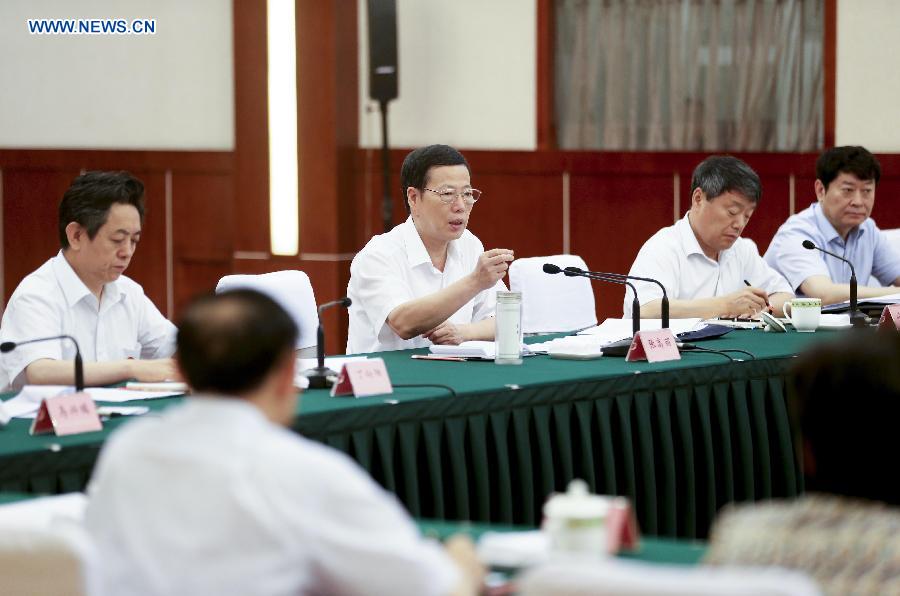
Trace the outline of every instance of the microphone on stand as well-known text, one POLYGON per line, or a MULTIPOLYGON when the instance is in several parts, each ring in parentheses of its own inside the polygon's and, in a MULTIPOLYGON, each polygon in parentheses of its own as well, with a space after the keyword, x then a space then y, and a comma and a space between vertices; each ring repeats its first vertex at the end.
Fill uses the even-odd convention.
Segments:
POLYGON ((562 269, 556 265, 546 262, 543 266, 543 272, 550 274, 556 274, 561 272, 570 277, 575 276, 585 277, 594 280, 625 285, 631 288, 633 294, 632 315, 632 322, 633 334, 636 334, 640 329, 640 305, 634 285, 629 282, 622 279, 616 279, 609 277, 584 271, 576 267, 568 267, 562 269))
POLYGON ((6 353, 10 352, 19 346, 33 343, 61 339, 68 339, 74 344, 76 351, 74 362, 75 371, 74 375, 75 387, 76 392, 80 392, 84 390, 84 381, 83 362, 82 357, 78 343, 73 336, 64 334, 64 335, 32 339, 18 342, 9 341, 0 343, 0 353, 6 353))
MULTIPOLYGON (((594 275, 599 275, 610 278, 629 279, 654 283, 661 288, 663 295, 661 303, 661 323, 662 328, 670 328, 669 313, 669 301, 665 287, 661 282, 656 279, 616 273, 598 272, 587 271, 587 273, 594 275)), ((567 267, 568 270, 573 270, 584 271, 576 267, 567 267)))
POLYGON ((322 312, 327 309, 336 306, 349 307, 352 302, 350 298, 344 296, 344 298, 326 303, 318 307, 318 317, 319 321, 317 331, 317 366, 306 370, 301 373, 308 378, 310 388, 318 389, 331 387, 333 384, 333 379, 338 373, 324 366, 325 343, 324 334, 324 328, 322 322, 322 312))
POLYGON ((805 239, 802 243, 803 247, 809 250, 817 250, 846 263, 851 268, 850 287, 850 311, 849 315, 851 323, 854 327, 863 327, 867 325, 867 318, 858 308, 858 301, 857 296, 858 288, 857 279, 854 266, 849 260, 841 256, 817 246, 811 240, 805 239))

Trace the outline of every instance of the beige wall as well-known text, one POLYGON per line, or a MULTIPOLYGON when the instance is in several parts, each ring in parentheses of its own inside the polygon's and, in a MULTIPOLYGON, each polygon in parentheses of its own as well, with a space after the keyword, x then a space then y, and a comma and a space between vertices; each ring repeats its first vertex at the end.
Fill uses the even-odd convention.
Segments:
POLYGON ((837 30, 836 91, 836 144, 862 144, 870 150, 880 152, 900 152, 900 66, 897 61, 900 54, 900 3, 896 0, 838 0, 837 30))
POLYGON ((234 145, 234 106, 231 0, 77 0, 1 0, 0 15, 0 147, 17 148, 207 149, 230 150, 234 145), (73 19, 156 19, 156 35, 30 35, 26 20, 36 18, 73 19))
MULTIPOLYGON (((405 147, 434 143, 446 143, 464 148, 533 150, 536 146, 536 0, 397 0, 399 75, 399 99, 389 104, 389 139, 392 146, 405 147)), ((360 145, 381 146, 380 117, 376 103, 368 101, 367 0, 359 0, 360 47, 360 145)))

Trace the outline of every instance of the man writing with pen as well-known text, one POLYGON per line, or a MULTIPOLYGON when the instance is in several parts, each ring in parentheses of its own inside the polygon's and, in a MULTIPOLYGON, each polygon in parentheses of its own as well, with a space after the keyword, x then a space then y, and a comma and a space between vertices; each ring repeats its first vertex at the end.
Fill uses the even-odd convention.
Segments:
MULTIPOLYGON (((793 297, 790 284, 761 258, 754 242, 740 236, 762 197, 759 176, 745 162, 730 156, 711 156, 698 165, 692 176, 691 207, 687 214, 674 225, 661 229, 644 244, 629 271, 631 275, 658 279, 666 288, 670 301, 670 315, 674 318, 752 317, 765 310, 783 317, 782 306, 793 297)), ((634 282, 641 305, 641 316, 645 318, 660 318, 662 291, 657 285, 646 282, 634 282)), ((624 317, 631 317, 631 296, 624 301, 624 317)))

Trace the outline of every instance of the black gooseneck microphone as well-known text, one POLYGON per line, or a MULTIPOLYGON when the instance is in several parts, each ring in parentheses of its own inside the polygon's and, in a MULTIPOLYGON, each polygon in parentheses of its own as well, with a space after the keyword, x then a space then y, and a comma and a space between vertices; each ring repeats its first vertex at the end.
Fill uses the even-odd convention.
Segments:
POLYGON ((345 297, 340 299, 323 304, 318 307, 318 317, 319 321, 317 331, 317 367, 303 371, 302 374, 308 378, 310 388, 318 389, 331 387, 333 383, 332 378, 339 374, 324 366, 325 343, 324 334, 324 328, 322 322, 322 314, 324 310, 336 306, 349 307, 352 302, 350 298, 345 297))
POLYGON ((563 269, 554 264, 548 263, 543 264, 543 272, 550 274, 556 274, 561 272, 570 277, 575 276, 585 277, 594 280, 625 285, 631 288, 633 294, 632 313, 632 322, 633 334, 636 334, 640 329, 640 305, 634 285, 629 282, 622 279, 617 279, 584 271, 576 267, 567 267, 563 269))
POLYGON ((0 343, 0 353, 6 353, 10 352, 19 346, 27 344, 60 339, 68 339, 74 344, 76 351, 74 359, 74 364, 75 370, 74 374, 75 388, 78 393, 84 390, 84 379, 83 362, 82 357, 78 343, 73 336, 64 334, 64 335, 32 339, 18 342, 9 341, 0 343))
MULTIPOLYGON (((616 273, 600 272, 586 271, 586 273, 593 275, 600 275, 608 278, 629 279, 654 283, 661 288, 663 295, 661 303, 661 318, 662 328, 670 328, 669 313, 669 301, 665 287, 661 282, 656 279, 616 273)), ((573 270, 584 271, 576 267, 566 267, 567 270, 573 270)))
POLYGON ((802 243, 803 247, 809 250, 817 250, 846 263, 851 268, 850 289, 850 313, 849 313, 851 324, 855 327, 864 327, 867 323, 867 318, 858 308, 858 301, 857 297, 858 289, 857 279, 854 266, 849 260, 841 256, 817 246, 811 240, 805 239, 802 243))

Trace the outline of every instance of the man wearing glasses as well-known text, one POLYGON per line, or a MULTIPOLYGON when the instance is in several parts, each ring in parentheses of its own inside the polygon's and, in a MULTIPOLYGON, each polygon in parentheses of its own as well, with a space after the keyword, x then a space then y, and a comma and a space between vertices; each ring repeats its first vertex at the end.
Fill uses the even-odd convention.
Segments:
POLYGON ((466 229, 471 211, 482 192, 471 187, 469 166, 462 154, 447 145, 431 145, 413 151, 406 157, 401 169, 401 189, 410 218, 389 232, 372 238, 353 260, 347 294, 351 299, 347 354, 423 347, 433 344, 456 344, 470 340, 490 340, 494 338, 495 292, 507 290, 502 280, 514 255, 509 249, 484 250, 482 243, 466 229))

